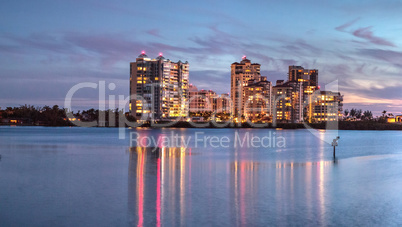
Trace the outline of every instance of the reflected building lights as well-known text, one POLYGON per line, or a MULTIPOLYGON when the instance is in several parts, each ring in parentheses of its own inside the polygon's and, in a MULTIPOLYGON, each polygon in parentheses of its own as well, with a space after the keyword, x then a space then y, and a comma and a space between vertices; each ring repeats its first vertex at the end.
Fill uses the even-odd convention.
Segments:
MULTIPOLYGON (((215 175, 218 167, 214 161, 199 162, 196 166, 192 166, 192 155, 191 150, 179 147, 175 148, 150 148, 132 147, 130 151, 129 176, 129 212, 132 216, 133 224, 140 226, 154 225, 161 226, 163 222, 179 225, 187 225, 193 216, 192 209, 198 205, 192 203, 192 178, 206 177, 208 186, 204 196, 208 203, 213 203, 213 188, 217 179, 215 175), (193 176, 191 168, 195 168, 200 171, 193 176)), ((325 225, 326 203, 326 167, 334 165, 332 161, 306 162, 302 163, 294 162, 256 162, 249 159, 243 151, 233 153, 233 161, 224 164, 224 169, 228 170, 230 176, 226 184, 222 184, 223 190, 227 190, 228 199, 236 206, 230 207, 233 219, 228 221, 235 225, 248 225, 255 216, 255 208, 261 205, 259 194, 264 195, 263 189, 259 187, 258 179, 262 172, 275 178, 275 183, 269 192, 273 197, 268 196, 264 199, 274 198, 272 202, 275 206, 272 211, 277 214, 287 214, 294 213, 300 206, 300 196, 304 196, 306 219, 311 220, 315 219, 321 224, 325 225)), ((277 223, 282 224, 286 223, 286 219, 278 216, 277 223)), ((211 217, 218 218, 217 213, 207 213, 211 217)), ((199 180, 194 182, 198 184, 199 180)))
MULTIPOLYGON (((157 180, 156 197, 156 226, 160 227, 161 225, 161 188, 161 159, 162 158, 158 157, 157 162, 157 180)), ((162 156, 163 158, 163 155, 162 156)))
POLYGON ((144 154, 143 149, 140 148, 137 152, 138 156, 137 175, 137 191, 138 211, 138 222, 137 226, 143 226, 143 222, 144 200, 143 202, 144 196, 144 169, 145 165, 144 158, 144 154))
POLYGON ((185 148, 181 147, 183 148, 180 148, 180 213, 181 215, 180 224, 183 225, 183 221, 185 216, 185 208, 186 210, 185 203, 185 148))
MULTIPOLYGON (((186 148, 156 148, 132 147, 130 150, 128 195, 129 207, 129 213, 131 217, 131 211, 135 211, 135 215, 132 218, 137 226, 145 226, 152 225, 161 226, 164 219, 164 209, 174 209, 180 211, 179 223, 184 224, 185 216, 187 211, 186 206, 186 197, 188 193, 186 193, 186 179, 187 175, 186 170, 187 159, 191 152, 187 152, 186 148), (155 218, 151 220, 144 219, 148 216, 143 213, 155 208, 155 218), (155 177, 149 177, 149 173, 155 172, 156 169, 155 177), (174 203, 178 200, 179 204, 174 203), (154 208, 151 204, 155 204, 154 208), (179 193, 174 192, 179 191, 179 193)), ((176 223, 175 219, 176 217, 175 212, 167 212, 174 215, 166 217, 176 223)))

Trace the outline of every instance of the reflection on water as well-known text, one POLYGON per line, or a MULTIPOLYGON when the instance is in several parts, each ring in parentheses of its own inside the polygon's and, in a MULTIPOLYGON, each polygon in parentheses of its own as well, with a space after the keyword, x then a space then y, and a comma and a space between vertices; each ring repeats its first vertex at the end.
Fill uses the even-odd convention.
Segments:
MULTIPOLYGON (((86 226, 267 226, 275 225, 310 226, 402 226, 402 194, 400 190, 402 186, 402 136, 401 132, 381 131, 340 131, 341 140, 337 152, 338 160, 332 160, 332 147, 305 130, 279 130, 275 133, 286 138, 286 147, 276 148, 230 147, 164 147, 162 142, 152 148, 130 147, 130 140, 118 140, 118 129, 104 128, 50 128, 32 127, 0 128, 0 152, 2 156, 0 164, 0 226, 50 226, 59 225, 74 226, 78 224, 86 226)), ((189 144, 194 144, 194 133, 201 132, 206 136, 226 136, 233 142, 236 132, 241 136, 249 132, 260 137, 268 135, 271 130, 231 129, 127 129, 127 134, 133 131, 138 133, 140 139, 150 137, 158 138, 175 134, 182 138, 192 138, 189 144)))
POLYGON ((130 149, 129 175, 129 186, 128 190, 129 206, 129 212, 136 211, 135 214, 131 214, 132 220, 137 220, 137 226, 141 226, 150 224, 160 226, 163 219, 163 212, 165 208, 176 212, 169 212, 173 215, 166 218, 176 221, 176 213, 180 214, 179 219, 183 221, 186 214, 191 212, 191 210, 186 210, 186 202, 189 203, 191 201, 186 201, 186 195, 191 193, 191 157, 191 149, 187 150, 183 148, 147 148, 135 147, 130 149), (151 217, 149 213, 153 213, 155 217, 151 217), (148 216, 144 221, 144 215, 148 216), (147 175, 152 175, 152 177, 147 177, 147 175), (143 214, 145 209, 147 214, 143 214))
POLYGON ((326 216, 325 173, 334 167, 335 163, 331 161, 308 162, 302 163, 288 162, 265 163, 240 159, 241 154, 234 154, 230 160, 219 162, 207 159, 192 163, 192 154, 191 149, 179 148, 157 148, 131 147, 130 151, 128 195, 128 209, 131 223, 140 226, 154 225, 159 226, 163 223, 169 225, 188 225, 198 222, 237 225, 263 224, 267 222, 266 216, 277 217, 270 221, 277 224, 284 224, 289 223, 288 215, 300 213, 300 204, 302 200, 304 212, 307 216, 308 223, 316 223, 325 225, 326 216))

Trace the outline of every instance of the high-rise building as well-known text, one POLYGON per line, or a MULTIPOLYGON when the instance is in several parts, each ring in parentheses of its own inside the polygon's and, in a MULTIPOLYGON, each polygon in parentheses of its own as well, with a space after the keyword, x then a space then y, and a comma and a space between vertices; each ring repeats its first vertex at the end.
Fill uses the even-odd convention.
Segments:
POLYGON ((293 66, 289 66, 288 79, 288 81, 294 81, 303 82, 303 85, 310 86, 317 86, 318 84, 318 70, 316 69, 305 69, 301 66, 297 66, 291 65, 293 66))
POLYGON ((222 94, 214 99, 214 102, 217 103, 213 106, 216 106, 216 113, 221 113, 230 114, 231 112, 231 108, 230 104, 231 102, 229 94, 228 93, 226 94, 222 94))
POLYGON ((317 123, 329 121, 337 121, 342 115, 343 100, 343 96, 339 92, 323 91, 315 91, 309 98, 311 98, 309 108, 312 108, 308 111, 309 115, 309 122, 317 123))
POLYGON ((298 81, 298 80, 303 78, 304 74, 304 68, 300 66, 296 66, 292 65, 294 66, 289 66, 288 81, 298 81))
POLYGON ((198 94, 198 89, 195 85, 191 84, 189 86, 189 112, 197 112, 202 107, 202 103, 201 102, 200 97, 198 97, 199 93, 198 94))
POLYGON ((188 62, 173 62, 168 59, 165 59, 161 53, 156 59, 149 58, 144 51, 138 57, 135 62, 130 62, 130 93, 131 97, 130 102, 130 108, 131 114, 137 118, 160 120, 166 120, 179 117, 186 117, 188 113, 188 92, 189 66, 188 62))
POLYGON ((292 123, 297 123, 303 121, 303 94, 302 83, 294 81, 290 82, 290 81, 284 83, 282 79, 281 81, 277 81, 277 85, 272 88, 272 106, 273 120, 277 122, 292 123))
POLYGON ((196 113, 213 112, 215 108, 214 107, 214 100, 216 96, 217 96, 215 92, 211 90, 207 90, 201 89, 203 90, 198 90, 196 86, 191 84, 190 83, 189 92, 189 111, 192 113, 196 113))
POLYGON ((292 65, 294 66, 289 66, 288 79, 289 82, 298 82, 302 83, 303 91, 303 101, 306 101, 308 96, 314 92, 318 87, 318 70, 316 69, 305 69, 301 66, 296 66, 292 65))
POLYGON ((244 114, 246 118, 254 122, 264 122, 268 121, 270 116, 271 110, 271 97, 272 85, 270 81, 267 81, 267 77, 260 77, 260 81, 249 81, 248 85, 244 87, 244 94, 247 99, 244 105, 244 114))
POLYGON ((243 57, 240 63, 236 62, 231 65, 231 92, 232 108, 232 112, 234 119, 239 121, 245 117, 245 106, 246 102, 249 98, 245 92, 245 88, 250 85, 261 81, 260 64, 256 63, 251 63, 251 61, 244 56, 243 57))
POLYGON ((189 90, 189 111, 192 113, 203 113, 207 112, 220 113, 230 113, 230 98, 228 94, 223 94, 219 95, 215 92, 211 90, 198 90, 196 86, 190 83, 189 90))

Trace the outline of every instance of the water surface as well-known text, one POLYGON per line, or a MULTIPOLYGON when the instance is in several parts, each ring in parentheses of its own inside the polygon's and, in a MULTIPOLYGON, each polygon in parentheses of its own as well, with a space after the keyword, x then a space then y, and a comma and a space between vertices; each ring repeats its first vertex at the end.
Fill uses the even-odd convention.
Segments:
POLYGON ((292 225, 402 225, 402 220, 402 148, 402 133, 397 131, 341 131, 336 161, 332 157, 332 147, 306 130, 237 129, 125 129, 125 139, 119 139, 119 129, 102 128, 0 127, 0 226, 13 226, 18 225, 41 226, 59 225, 68 226, 82 225, 91 226, 155 226, 199 226, 210 225, 243 226, 292 225), (134 132, 142 138, 155 138, 168 137, 173 134, 190 140, 189 147, 163 147, 160 142, 156 147, 147 148, 130 144, 130 132, 134 132), (235 146, 233 142, 236 136, 243 138, 246 134, 262 138, 267 136, 282 137, 286 140, 285 147, 247 147, 235 146), (196 143, 195 133, 205 136, 228 137, 231 142, 225 147, 204 147, 202 142, 196 143))

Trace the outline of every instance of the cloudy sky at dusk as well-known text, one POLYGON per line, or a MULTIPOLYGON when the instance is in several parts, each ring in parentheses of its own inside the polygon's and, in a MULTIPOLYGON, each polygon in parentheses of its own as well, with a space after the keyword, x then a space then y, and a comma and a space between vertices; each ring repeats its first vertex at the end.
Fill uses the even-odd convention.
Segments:
MULTIPOLYGON (((400 113, 402 109, 402 2, 389 0, 377 1, 292 1, 115 1, 84 0, 56 1, 16 1, 0 2, 0 107, 17 106, 21 104, 44 105, 63 104, 66 93, 74 85, 81 82, 97 82, 101 80, 116 84, 116 89, 108 94, 129 96, 129 62, 134 60, 144 49, 149 57, 156 57, 160 51, 165 57, 175 61, 181 60, 190 62, 190 82, 202 89, 212 89, 219 93, 230 92, 230 64, 241 59, 243 55, 262 65, 262 74, 274 82, 278 79, 286 79, 288 65, 300 65, 306 68, 318 68, 320 86, 338 80, 340 92, 344 95, 345 107, 349 109, 353 107, 372 110, 376 116, 384 109, 394 113, 400 113)), ((79 109, 97 106, 97 90, 87 89, 78 92, 73 104, 79 109)))

